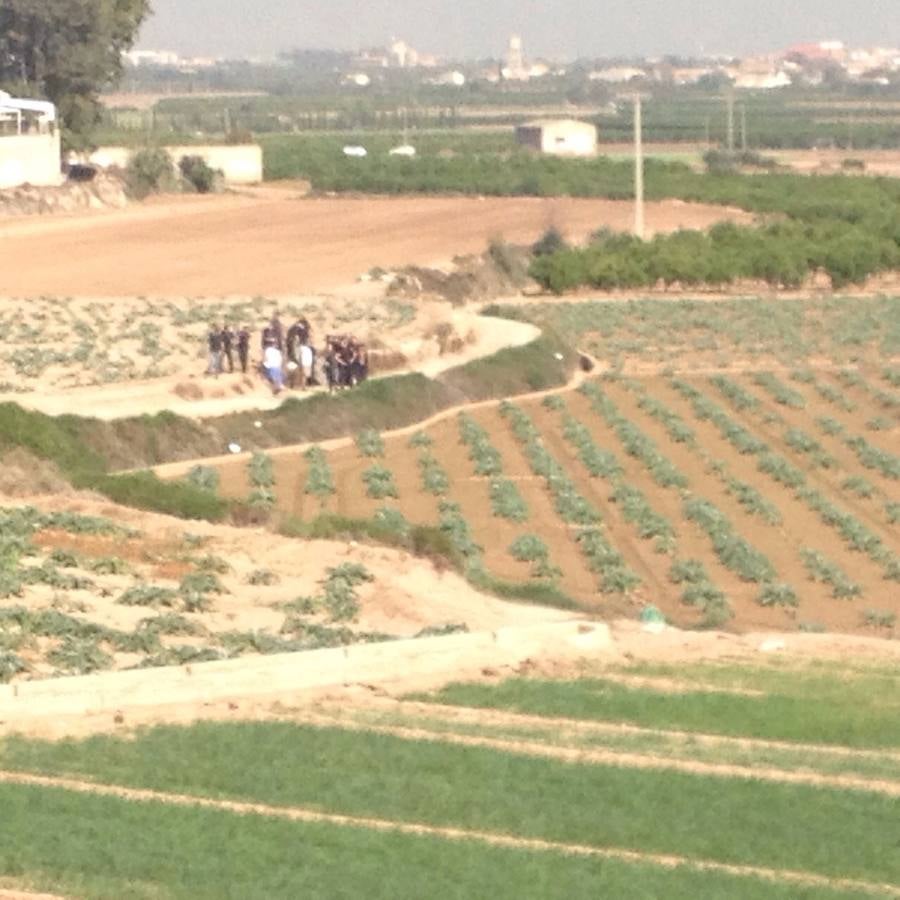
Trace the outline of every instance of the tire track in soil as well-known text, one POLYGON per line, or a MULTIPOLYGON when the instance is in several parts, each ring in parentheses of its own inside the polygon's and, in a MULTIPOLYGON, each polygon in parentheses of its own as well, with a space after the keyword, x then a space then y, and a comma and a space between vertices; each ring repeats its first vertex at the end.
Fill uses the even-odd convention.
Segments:
MULTIPOLYGON (((820 518, 788 489, 757 469, 757 456, 742 455, 723 437, 711 422, 697 420, 691 405, 666 383, 656 394, 695 429, 701 443, 714 458, 724 460, 731 474, 754 487, 781 511, 783 518, 782 526, 770 526, 745 511, 735 499, 726 493, 720 484, 704 474, 709 484, 709 492, 721 500, 720 506, 736 525, 738 532, 769 557, 781 577, 794 587, 800 600, 797 612, 828 627, 853 632, 859 629, 859 618, 853 604, 833 599, 828 586, 809 580, 798 551, 811 534, 815 537, 817 548, 852 572, 864 561, 860 554, 854 554, 851 562, 847 559, 849 552, 834 530, 824 526, 820 518)), ((794 622, 790 612, 784 612, 780 623, 774 622, 762 607, 749 603, 740 615, 751 615, 755 606, 754 622, 764 627, 793 630, 794 622)), ((712 399, 717 399, 703 381, 684 379, 712 399)), ((735 421, 740 421, 725 404, 720 404, 735 421)), ((755 423, 746 423, 752 432, 759 433, 755 423)))
POLYGON ((643 852, 625 848, 569 843, 510 835, 504 833, 412 822, 346 815, 302 807, 276 806, 251 802, 217 799, 57 777, 0 771, 0 784, 63 790, 78 794, 111 797, 131 802, 154 803, 185 808, 209 809, 240 815, 249 815, 312 824, 328 824, 340 827, 459 841, 474 842, 489 846, 581 857, 596 858, 636 865, 652 865, 663 869, 686 868, 690 870, 813 888, 826 888, 860 892, 871 896, 900 898, 900 886, 846 878, 833 878, 810 871, 779 869, 743 864, 735 864, 670 854, 643 852))

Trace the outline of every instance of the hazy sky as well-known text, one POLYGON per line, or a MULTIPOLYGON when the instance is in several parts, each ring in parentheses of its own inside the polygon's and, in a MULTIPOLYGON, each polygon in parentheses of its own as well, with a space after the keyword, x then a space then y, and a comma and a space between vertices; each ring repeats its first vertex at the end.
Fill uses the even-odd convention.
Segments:
POLYGON ((777 49, 799 41, 837 38, 855 45, 900 44, 900 2, 896 0, 551 0, 301 0, 152 0, 156 12, 144 27, 139 47, 175 50, 185 55, 270 55, 292 47, 353 49, 383 43, 395 35, 406 39, 419 50, 442 55, 499 56, 510 33, 521 32, 529 55, 551 55, 560 57, 717 52, 749 53, 777 49))

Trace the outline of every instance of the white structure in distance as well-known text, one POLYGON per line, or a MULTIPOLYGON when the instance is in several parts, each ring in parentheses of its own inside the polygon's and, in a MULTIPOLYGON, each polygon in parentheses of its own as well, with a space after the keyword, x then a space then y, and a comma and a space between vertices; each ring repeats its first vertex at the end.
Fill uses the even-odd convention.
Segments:
POLYGON ((518 126, 516 130, 516 137, 519 145, 538 152, 550 155, 573 157, 591 157, 597 155, 598 141, 598 134, 596 126, 590 123, 571 119, 560 119, 556 120, 537 120, 518 126))
POLYGON ((56 106, 46 101, 13 98, 8 93, 0 92, 0 189, 14 188, 27 184, 42 187, 62 184, 60 133, 57 124, 56 106))

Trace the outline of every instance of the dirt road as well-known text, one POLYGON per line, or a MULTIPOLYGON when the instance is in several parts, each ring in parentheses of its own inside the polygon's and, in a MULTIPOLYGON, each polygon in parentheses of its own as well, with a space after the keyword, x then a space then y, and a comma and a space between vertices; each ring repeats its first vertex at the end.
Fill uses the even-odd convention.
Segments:
MULTIPOLYGON (((631 203, 567 198, 304 198, 287 188, 263 188, 250 195, 169 199, 117 212, 96 213, 43 220, 0 219, 0 294, 14 297, 42 295, 116 297, 131 295, 205 296, 305 294, 340 289, 374 266, 395 267, 411 264, 435 264, 457 255, 481 251, 494 235, 516 242, 534 241, 551 224, 577 239, 600 227, 629 229, 632 216, 631 203)), ((669 201, 648 205, 647 220, 650 232, 707 226, 721 219, 747 219, 741 211, 669 201)))

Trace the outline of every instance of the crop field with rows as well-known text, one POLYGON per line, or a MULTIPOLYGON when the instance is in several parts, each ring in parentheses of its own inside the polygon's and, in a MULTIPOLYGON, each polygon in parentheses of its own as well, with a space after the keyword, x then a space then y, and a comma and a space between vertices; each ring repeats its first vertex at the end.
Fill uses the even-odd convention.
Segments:
POLYGON ((358 897, 432 897, 563 898, 630 897, 841 900, 897 896, 900 870, 896 846, 900 722, 895 662, 760 660, 754 662, 613 665, 584 670, 579 681, 518 677, 499 683, 458 684, 428 696, 323 701, 309 708, 280 705, 269 721, 204 721, 51 742, 11 735, 0 746, 0 801, 6 826, 0 860, 5 885, 87 898, 153 895, 184 898, 358 897))
MULTIPOLYGON (((584 608, 606 615, 626 614, 653 603, 678 625, 861 633, 885 636, 895 635, 900 599, 900 370, 892 356, 895 322, 873 318, 852 351, 837 339, 837 325, 823 317, 816 352, 848 355, 841 364, 810 355, 788 367, 777 359, 787 352, 770 338, 766 358, 731 369, 661 367, 650 374, 631 375, 615 369, 589 379, 576 390, 473 408, 419 432, 391 436, 363 433, 355 443, 329 453, 281 451, 273 456, 272 509, 309 522, 324 512, 352 518, 440 527, 450 538, 470 575, 556 589, 584 608)), ((252 471, 238 459, 221 470, 223 494, 253 501, 252 471)), ((865 324, 864 310, 844 314, 845 336, 855 314, 865 324)), ((722 311, 707 304, 711 321, 722 311)), ((675 331, 670 346, 685 339, 675 331)))

